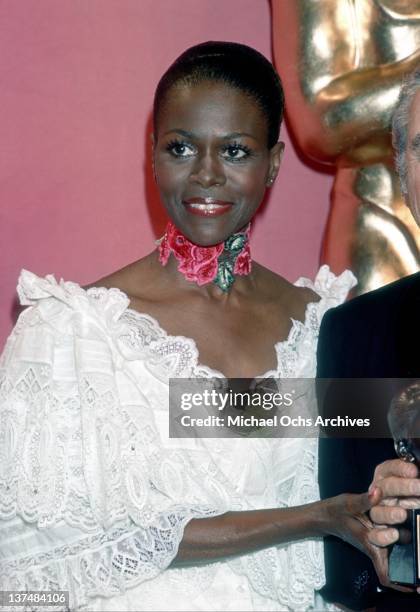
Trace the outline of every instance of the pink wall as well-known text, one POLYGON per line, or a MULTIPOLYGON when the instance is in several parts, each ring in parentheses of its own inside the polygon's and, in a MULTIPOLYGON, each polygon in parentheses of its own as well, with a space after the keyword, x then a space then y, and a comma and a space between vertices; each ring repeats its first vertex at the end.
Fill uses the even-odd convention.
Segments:
MULTIPOLYGON (((11 328, 16 279, 22 266, 42 276, 48 273, 84 284, 90 282, 153 250, 153 241, 162 229, 163 221, 148 163, 151 101, 157 80, 169 63, 185 48, 198 42, 211 39, 239 41, 252 45, 270 57, 270 12, 268 0, 105 0, 3 0, 0 5, 0 242, 2 249, 0 264, 0 345, 11 328)), ((300 274, 313 276, 317 266, 322 232, 326 218, 331 180, 329 176, 316 173, 298 161, 285 129, 286 153, 279 179, 255 227, 253 242, 255 259, 293 280, 300 274)))

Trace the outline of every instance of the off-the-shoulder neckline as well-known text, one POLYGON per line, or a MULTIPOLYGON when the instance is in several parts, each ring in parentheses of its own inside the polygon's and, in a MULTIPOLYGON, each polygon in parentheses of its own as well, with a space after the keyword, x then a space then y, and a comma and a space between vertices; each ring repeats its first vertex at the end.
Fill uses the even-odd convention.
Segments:
MULTIPOLYGON (((104 309, 109 323, 117 323, 125 312, 132 313, 139 319, 147 319, 164 340, 185 340, 193 350, 195 358, 195 366, 212 375, 225 377, 223 373, 199 362, 199 352, 195 339, 185 336, 173 336, 168 333, 158 320, 148 313, 144 313, 130 307, 130 298, 126 293, 117 287, 111 288, 95 286, 85 289, 75 282, 60 280, 59 284, 52 275, 42 278, 26 270, 22 270, 18 286, 18 291, 22 304, 33 304, 39 299, 51 296, 60 300, 75 308, 80 306, 78 299, 74 302, 72 298, 84 295, 89 300, 103 298, 104 309)), ((255 378, 265 378, 277 374, 281 366, 279 357, 281 348, 291 346, 296 342, 297 332, 304 328, 311 329, 311 319, 314 313, 319 324, 324 310, 329 307, 328 302, 333 306, 340 303, 354 283, 355 279, 351 272, 347 271, 338 276, 332 273, 327 266, 322 266, 313 281, 301 276, 293 285, 309 288, 319 296, 320 300, 307 303, 303 321, 291 319, 291 326, 287 338, 273 344, 277 359, 276 369, 257 376, 255 378)))
MULTIPOLYGON (((200 352, 198 348, 197 343, 192 337, 181 335, 172 335, 162 326, 156 318, 149 314, 127 307, 122 315, 123 318, 125 313, 132 314, 138 321, 145 320, 152 324, 160 337, 157 341, 151 341, 151 345, 155 342, 167 341, 170 342, 175 342, 179 341, 187 343, 192 349, 194 354, 194 366, 200 372, 204 372, 209 376, 217 378, 229 378, 221 370, 210 367, 200 360, 200 352)), ((280 360, 280 348, 293 344, 293 339, 297 329, 309 328, 309 323, 313 310, 324 300, 320 295, 320 300, 307 303, 305 310, 305 315, 303 321, 290 318, 291 326, 286 338, 273 343, 276 359, 276 365, 274 369, 270 369, 263 373, 254 376, 255 379, 262 379, 277 376, 281 365, 280 360)))

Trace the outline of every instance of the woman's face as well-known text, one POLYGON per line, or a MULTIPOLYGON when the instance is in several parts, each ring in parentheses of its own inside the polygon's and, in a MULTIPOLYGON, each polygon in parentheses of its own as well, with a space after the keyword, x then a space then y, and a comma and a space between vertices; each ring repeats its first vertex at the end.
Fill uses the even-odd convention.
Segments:
POLYGON ((194 243, 204 246, 210 246, 224 241, 229 235, 244 228, 257 210, 262 200, 266 187, 277 175, 283 146, 279 143, 269 150, 267 146, 267 123, 263 113, 251 97, 236 89, 219 82, 206 81, 192 86, 175 86, 168 93, 160 108, 155 131, 154 160, 155 175, 161 198, 169 216, 178 229, 194 243))

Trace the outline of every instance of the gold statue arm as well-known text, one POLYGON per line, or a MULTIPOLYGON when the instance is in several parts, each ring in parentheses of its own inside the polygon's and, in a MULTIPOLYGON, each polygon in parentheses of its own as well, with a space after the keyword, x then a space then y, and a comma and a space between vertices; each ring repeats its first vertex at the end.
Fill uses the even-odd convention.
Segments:
POLYGON ((402 79, 420 60, 420 54, 416 53, 391 65, 381 65, 377 67, 362 69, 354 73, 336 78, 316 95, 316 104, 319 114, 322 118, 322 130, 328 137, 322 141, 325 147, 319 148, 319 140, 310 141, 309 152, 311 156, 313 148, 316 155, 327 156, 329 160, 340 156, 340 162, 345 165, 357 163, 376 163, 392 156, 392 151, 389 133, 392 113, 398 98, 402 79), (343 151, 343 143, 351 143, 351 147, 343 151), (359 145, 363 146, 362 151, 359 145))
MULTIPOLYGON (((420 62, 420 52, 413 39, 405 33, 407 55, 395 61, 395 54, 399 49, 378 50, 378 46, 386 47, 386 35, 378 40, 374 40, 375 20, 379 20, 377 4, 371 0, 272 0, 275 60, 288 94, 293 101, 288 106, 288 115, 299 144, 306 154, 320 161, 341 165, 370 164, 391 159, 392 155, 389 131, 391 114, 396 102, 402 78, 420 62), (374 65, 368 60, 383 53, 391 60, 374 65)), ((395 36, 403 37, 403 32, 386 32, 395 47, 395 36)))

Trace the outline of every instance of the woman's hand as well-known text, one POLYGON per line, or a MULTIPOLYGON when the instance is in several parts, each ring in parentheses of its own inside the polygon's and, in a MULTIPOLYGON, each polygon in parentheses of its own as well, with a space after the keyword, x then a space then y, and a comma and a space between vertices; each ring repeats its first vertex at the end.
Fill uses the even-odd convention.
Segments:
POLYGON ((405 592, 411 592, 411 589, 394 585, 389 582, 388 573, 388 549, 372 544, 372 533, 376 530, 367 513, 381 501, 382 495, 381 490, 377 487, 372 487, 369 493, 359 494, 344 494, 325 500, 326 506, 326 518, 327 522, 326 529, 329 534, 340 538, 357 548, 370 557, 380 582, 384 586, 405 592))
POLYGON ((326 505, 327 527, 328 533, 342 539, 360 550, 371 558, 381 583, 385 585, 388 581, 388 554, 387 550, 376 546, 370 542, 369 536, 374 527, 367 513, 372 507, 381 501, 381 491, 375 487, 370 493, 358 494, 344 494, 325 500, 326 505))

